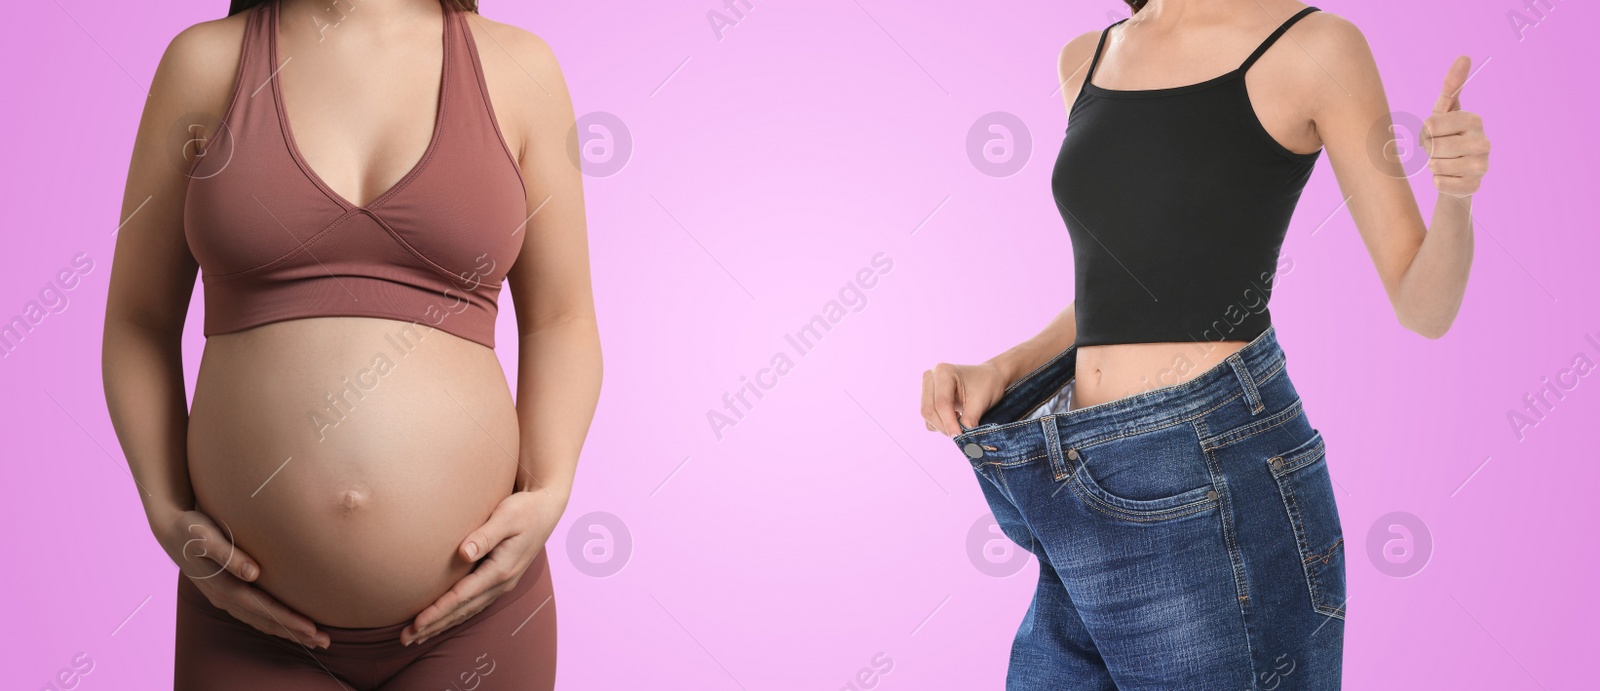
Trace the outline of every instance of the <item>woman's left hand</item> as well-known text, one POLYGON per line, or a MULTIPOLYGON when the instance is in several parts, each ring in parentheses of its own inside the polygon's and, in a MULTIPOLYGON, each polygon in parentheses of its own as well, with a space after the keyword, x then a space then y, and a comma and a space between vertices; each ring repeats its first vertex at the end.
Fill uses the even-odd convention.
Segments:
POLYGON ((481 563, 430 606, 422 611, 400 635, 404 646, 422 642, 464 621, 485 608, 502 594, 513 588, 542 549, 564 508, 554 495, 543 489, 514 492, 499 503, 485 524, 470 534, 458 548, 458 556, 470 563, 484 557, 481 563))
POLYGON ((1423 145, 1430 157, 1428 163, 1436 187, 1441 193, 1460 198, 1469 197, 1477 191, 1488 168, 1489 141, 1484 133, 1482 120, 1479 115, 1461 110, 1460 93, 1470 76, 1471 59, 1461 55, 1452 65, 1445 78, 1442 91, 1429 118, 1424 122, 1423 145))

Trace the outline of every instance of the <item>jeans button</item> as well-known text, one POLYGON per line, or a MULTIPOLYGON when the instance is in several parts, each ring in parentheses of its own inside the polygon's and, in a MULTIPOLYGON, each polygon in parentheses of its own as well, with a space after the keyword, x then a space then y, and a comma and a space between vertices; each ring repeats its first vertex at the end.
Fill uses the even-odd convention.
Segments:
POLYGON ((963 448, 965 455, 972 459, 978 459, 983 457, 984 453, 984 449, 979 445, 969 441, 963 448))
POLYGON ((1079 452, 1075 449, 1069 449, 1066 455, 1067 459, 1071 461, 1079 461, 1079 452))

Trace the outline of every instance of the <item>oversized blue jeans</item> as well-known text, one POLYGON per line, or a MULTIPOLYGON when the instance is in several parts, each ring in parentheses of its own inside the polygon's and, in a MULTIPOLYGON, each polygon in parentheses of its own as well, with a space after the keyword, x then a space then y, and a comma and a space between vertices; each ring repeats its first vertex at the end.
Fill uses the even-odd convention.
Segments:
POLYGON ((997 523, 1009 538, 1037 556, 1040 570, 1036 593, 1013 642, 1007 681, 1008 690, 1211 689, 1272 691, 1340 688, 1345 607, 1345 547, 1321 435, 1310 424, 1285 369, 1285 358, 1272 329, 1189 382, 1070 412, 1060 403, 1070 391, 1077 352, 1072 347, 1010 387, 980 423, 954 439, 971 462, 997 523))

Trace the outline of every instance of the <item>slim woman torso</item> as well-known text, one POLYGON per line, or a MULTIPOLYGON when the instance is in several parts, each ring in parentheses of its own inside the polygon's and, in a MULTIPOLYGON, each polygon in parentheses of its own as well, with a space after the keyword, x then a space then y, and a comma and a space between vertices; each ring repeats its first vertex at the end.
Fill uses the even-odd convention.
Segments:
MULTIPOLYGON (((1203 8, 1196 3, 1167 7, 1161 16, 1147 11, 1135 21, 1124 22, 1110 30, 1091 78, 1088 73, 1101 32, 1089 33, 1070 43, 1062 52, 1060 70, 1068 110, 1079 100, 1086 79, 1098 89, 1121 92, 1152 92, 1208 82, 1239 67, 1274 29, 1304 4, 1268 3, 1272 11, 1241 12, 1234 8, 1203 8)), ((1219 363, 1246 344, 1246 340, 1202 335, 1188 341, 1083 345, 1079 351, 1072 407, 1080 408, 1187 381, 1219 363)), ((1309 56, 1286 37, 1262 54, 1242 75, 1253 115, 1278 146, 1297 154, 1313 154, 1322 146, 1311 121, 1311 91, 1301 75, 1309 56)), ((1315 13, 1302 21, 1316 21, 1315 13)))

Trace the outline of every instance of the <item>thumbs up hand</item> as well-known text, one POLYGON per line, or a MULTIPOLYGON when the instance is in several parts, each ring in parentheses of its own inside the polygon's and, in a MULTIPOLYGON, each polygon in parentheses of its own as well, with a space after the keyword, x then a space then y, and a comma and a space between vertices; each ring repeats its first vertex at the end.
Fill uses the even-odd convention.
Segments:
POLYGON ((1445 78, 1441 94, 1424 125, 1422 144, 1430 156, 1428 164, 1436 188, 1442 193, 1461 198, 1470 196, 1477 191, 1488 167, 1489 141, 1484 133, 1481 119, 1478 115, 1461 110, 1460 93, 1469 76, 1471 59, 1461 55, 1451 66, 1445 78))

